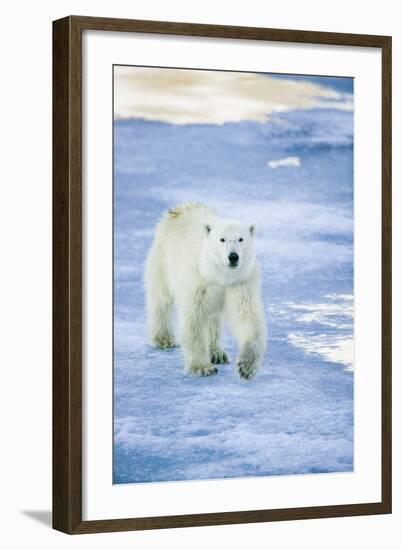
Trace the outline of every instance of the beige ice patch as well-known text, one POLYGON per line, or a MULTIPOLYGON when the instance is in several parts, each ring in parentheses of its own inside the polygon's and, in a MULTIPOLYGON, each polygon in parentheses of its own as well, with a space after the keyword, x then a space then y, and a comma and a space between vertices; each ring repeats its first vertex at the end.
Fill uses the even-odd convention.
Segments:
POLYGON ((339 93, 331 89, 310 82, 281 79, 254 73, 158 68, 151 68, 116 66, 114 70, 114 115, 116 119, 137 118, 160 121, 177 124, 222 124, 226 122, 238 122, 242 120, 265 121, 272 114, 299 108, 329 107, 339 109, 353 110, 352 95, 339 93))

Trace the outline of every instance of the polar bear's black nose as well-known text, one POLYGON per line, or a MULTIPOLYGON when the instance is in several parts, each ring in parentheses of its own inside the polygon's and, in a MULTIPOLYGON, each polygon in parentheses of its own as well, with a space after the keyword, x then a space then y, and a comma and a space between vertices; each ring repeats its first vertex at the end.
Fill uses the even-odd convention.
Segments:
POLYGON ((234 252, 231 252, 228 257, 229 261, 231 266, 236 266, 238 262, 239 258, 238 254, 234 252))

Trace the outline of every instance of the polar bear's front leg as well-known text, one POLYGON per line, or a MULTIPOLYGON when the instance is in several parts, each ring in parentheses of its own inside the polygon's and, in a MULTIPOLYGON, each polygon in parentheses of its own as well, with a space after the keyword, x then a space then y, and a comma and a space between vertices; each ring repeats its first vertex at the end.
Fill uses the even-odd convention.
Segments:
POLYGON ((229 363, 229 359, 227 353, 221 348, 220 344, 221 322, 220 318, 214 315, 209 321, 209 334, 210 356, 211 362, 214 364, 224 364, 229 363))
POLYGON ((229 289, 226 293, 226 311, 235 336, 240 346, 240 352, 236 363, 238 372, 241 379, 251 379, 256 373, 262 361, 266 346, 266 325, 258 278, 256 278, 229 289))
POLYGON ((261 341, 262 339, 258 337, 252 341, 245 343, 241 348, 240 354, 237 361, 237 368, 240 378, 245 380, 250 379, 255 375, 263 357, 264 347, 261 341))
POLYGON ((183 351, 185 363, 185 370, 190 373, 201 376, 208 376, 218 373, 217 369, 211 362, 209 354, 208 327, 210 313, 207 306, 206 293, 205 289, 200 288, 185 297, 179 305, 178 309, 181 332, 181 343, 183 351))

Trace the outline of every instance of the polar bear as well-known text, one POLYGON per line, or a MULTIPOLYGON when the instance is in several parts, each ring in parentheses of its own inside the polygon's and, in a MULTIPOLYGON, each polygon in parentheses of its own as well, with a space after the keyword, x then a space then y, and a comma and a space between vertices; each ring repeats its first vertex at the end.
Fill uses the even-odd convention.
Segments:
POLYGON ((262 360, 266 345, 266 327, 260 287, 260 269, 255 257, 254 247, 255 225, 245 225, 236 220, 218 218, 211 209, 200 203, 180 204, 164 213, 157 226, 154 239, 147 258, 144 280, 145 284, 148 326, 151 343, 157 347, 167 349, 177 346, 173 333, 172 318, 173 305, 178 312, 179 342, 183 350, 186 372, 206 377, 218 373, 215 365, 229 362, 228 356, 219 344, 223 316, 227 319, 240 346, 239 356, 236 363, 240 379, 249 379, 254 376, 262 360))

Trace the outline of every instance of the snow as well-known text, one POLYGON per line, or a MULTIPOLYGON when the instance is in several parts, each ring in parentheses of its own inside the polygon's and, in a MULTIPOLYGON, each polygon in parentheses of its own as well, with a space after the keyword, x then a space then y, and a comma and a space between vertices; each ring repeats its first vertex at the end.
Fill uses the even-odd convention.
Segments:
POLYGON ((286 167, 284 166, 299 167, 300 165, 300 161, 299 157, 286 157, 286 158, 268 161, 268 165, 269 167, 274 169, 278 167, 286 167))
MULTIPOLYGON (((237 122, 182 124, 137 118, 115 121, 114 228, 114 483, 130 483, 353 471, 353 111, 331 106, 332 99, 325 108, 295 108, 271 115, 267 121, 241 120, 237 122), (240 382, 233 364, 221 366, 217 376, 205 379, 184 375, 180 350, 165 352, 151 348, 146 342, 143 284, 142 280, 144 260, 152 239, 154 226, 163 210, 179 202, 200 200, 215 208, 222 216, 237 217, 249 223, 256 223, 257 251, 263 274, 263 296, 268 325, 268 352, 258 375, 249 383, 240 382), (299 158, 298 166, 272 170, 265 159, 299 158)), ((342 93, 352 97, 352 79, 312 78, 313 85, 327 88, 327 98, 342 93)), ((233 361, 238 348, 229 333, 224 334, 224 346, 233 361)), ((280 83, 300 81, 288 76, 280 83)))

